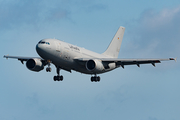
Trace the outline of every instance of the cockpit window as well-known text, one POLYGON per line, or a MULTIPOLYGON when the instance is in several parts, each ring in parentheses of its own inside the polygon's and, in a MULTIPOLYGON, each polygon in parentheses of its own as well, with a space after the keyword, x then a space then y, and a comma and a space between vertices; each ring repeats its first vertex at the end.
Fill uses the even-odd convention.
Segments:
POLYGON ((48 43, 47 41, 46 44, 50 45, 49 41, 48 43))
POLYGON ((39 44, 44 44, 45 42, 44 41, 40 41, 39 44))
POLYGON ((37 44, 45 44, 50 45, 50 43, 48 42, 41 41, 37 44))

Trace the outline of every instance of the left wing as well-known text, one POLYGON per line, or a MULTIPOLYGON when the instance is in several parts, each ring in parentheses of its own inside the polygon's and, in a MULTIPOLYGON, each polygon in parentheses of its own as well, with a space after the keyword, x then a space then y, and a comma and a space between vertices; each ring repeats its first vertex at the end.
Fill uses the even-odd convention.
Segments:
POLYGON ((116 66, 119 67, 121 66, 123 69, 125 65, 138 65, 136 66, 140 67, 140 64, 153 64, 151 65, 155 66, 155 63, 161 63, 161 61, 165 61, 174 60, 176 61, 177 60, 173 58, 163 59, 122 59, 106 58, 78 58, 80 59, 75 59, 75 61, 80 62, 78 63, 83 64, 89 60, 94 59, 100 60, 103 64, 103 62, 106 63, 116 63, 116 66))
POLYGON ((30 59, 34 58, 41 59, 43 62, 43 59, 39 57, 26 57, 14 56, 4 55, 4 58, 8 59, 9 58, 17 59, 21 61, 22 65, 24 61, 28 61, 30 59))

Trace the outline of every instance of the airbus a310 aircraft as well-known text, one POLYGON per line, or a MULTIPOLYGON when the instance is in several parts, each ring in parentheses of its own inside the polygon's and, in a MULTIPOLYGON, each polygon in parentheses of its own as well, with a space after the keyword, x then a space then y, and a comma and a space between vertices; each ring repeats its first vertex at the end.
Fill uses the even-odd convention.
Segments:
POLYGON ((125 29, 124 27, 119 27, 119 28, 107 49, 104 53, 100 54, 93 52, 88 50, 68 43, 55 39, 44 39, 40 41, 39 42, 36 46, 36 50, 40 57, 39 58, 35 57, 22 57, 5 55, 4 57, 7 58, 12 58, 20 60, 22 63, 26 60, 26 65, 28 69, 33 71, 38 72, 44 69, 44 68, 47 64, 46 72, 51 72, 51 68, 50 65, 51 63, 55 65, 57 70, 57 76, 54 76, 54 81, 62 81, 64 76, 60 75, 60 70, 62 69, 70 72, 73 70, 81 73, 93 75, 95 75, 91 77, 91 81, 100 82, 100 77, 96 75, 99 74, 107 72, 115 69, 119 67, 125 68, 123 67, 126 65, 136 65, 140 68, 140 64, 151 64, 155 67, 155 63, 159 63, 162 61, 175 60, 174 58, 162 59, 119 59, 118 56, 125 29))

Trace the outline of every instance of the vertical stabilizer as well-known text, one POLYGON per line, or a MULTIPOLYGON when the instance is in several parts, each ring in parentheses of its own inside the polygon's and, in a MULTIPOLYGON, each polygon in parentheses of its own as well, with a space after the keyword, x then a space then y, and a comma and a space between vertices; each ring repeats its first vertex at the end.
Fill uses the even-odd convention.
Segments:
POLYGON ((114 37, 107 49, 103 54, 104 55, 115 58, 118 58, 118 56, 120 49, 123 37, 125 29, 125 28, 121 26, 121 28, 120 26, 114 37))

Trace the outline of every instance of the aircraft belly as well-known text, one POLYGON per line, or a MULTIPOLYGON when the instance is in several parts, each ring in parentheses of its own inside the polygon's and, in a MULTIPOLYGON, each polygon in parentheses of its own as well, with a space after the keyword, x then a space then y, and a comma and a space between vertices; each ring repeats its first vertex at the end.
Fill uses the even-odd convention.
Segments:
POLYGON ((74 64, 73 63, 72 61, 68 61, 60 58, 57 58, 52 60, 53 62, 56 66, 65 67, 72 68, 70 67, 74 64))
POLYGON ((112 70, 114 69, 106 69, 108 70, 105 69, 101 71, 95 71, 97 72, 87 70, 86 66, 85 65, 81 65, 75 62, 73 66, 74 66, 73 69, 74 70, 81 73, 88 74, 101 74, 112 70))

